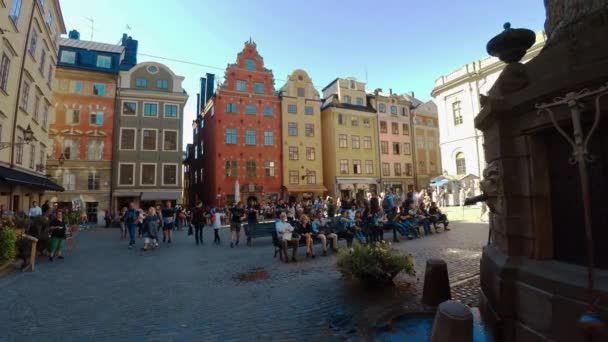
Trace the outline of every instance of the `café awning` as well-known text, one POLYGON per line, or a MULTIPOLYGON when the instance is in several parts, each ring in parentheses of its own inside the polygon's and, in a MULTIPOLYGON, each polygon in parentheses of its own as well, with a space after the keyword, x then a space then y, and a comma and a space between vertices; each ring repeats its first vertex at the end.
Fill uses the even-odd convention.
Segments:
POLYGON ((0 181, 2 181, 10 184, 19 185, 30 187, 42 190, 47 190, 63 192, 64 188, 45 177, 41 177, 14 169, 0 166, 0 181))
POLYGON ((181 191, 167 191, 163 192, 142 192, 141 199, 142 200, 147 200, 145 201, 154 200, 176 200, 181 199, 181 191))
POLYGON ((327 191, 327 189, 322 185, 287 185, 286 188, 288 192, 292 193, 298 193, 296 192, 305 193, 322 193, 327 191))

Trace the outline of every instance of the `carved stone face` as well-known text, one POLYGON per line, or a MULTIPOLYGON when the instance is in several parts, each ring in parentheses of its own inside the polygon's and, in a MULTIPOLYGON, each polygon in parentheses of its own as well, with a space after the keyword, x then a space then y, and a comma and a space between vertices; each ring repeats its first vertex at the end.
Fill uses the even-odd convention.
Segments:
POLYGON ((483 174, 484 179, 480 183, 480 187, 483 193, 489 196, 497 196, 499 192, 500 176, 500 170, 499 166, 497 162, 492 162, 484 169, 483 174))

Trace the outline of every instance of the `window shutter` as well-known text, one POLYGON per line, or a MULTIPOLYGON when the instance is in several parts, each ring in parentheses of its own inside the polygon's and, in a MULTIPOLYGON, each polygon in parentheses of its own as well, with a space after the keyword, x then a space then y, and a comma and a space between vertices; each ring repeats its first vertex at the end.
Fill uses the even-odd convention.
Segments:
POLYGON ((96 114, 96 125, 103 125, 103 112, 99 112, 97 113, 96 114))

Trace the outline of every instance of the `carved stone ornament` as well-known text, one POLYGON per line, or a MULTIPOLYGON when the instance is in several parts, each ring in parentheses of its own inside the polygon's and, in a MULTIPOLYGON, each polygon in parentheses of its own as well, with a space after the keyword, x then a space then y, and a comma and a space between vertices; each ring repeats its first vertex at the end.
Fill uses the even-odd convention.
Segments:
POLYGON ((501 193, 501 172, 500 167, 497 161, 492 161, 483 171, 483 179, 480 183, 480 188, 483 193, 486 197, 486 203, 491 212, 495 213, 496 208, 498 203, 498 197, 501 193))

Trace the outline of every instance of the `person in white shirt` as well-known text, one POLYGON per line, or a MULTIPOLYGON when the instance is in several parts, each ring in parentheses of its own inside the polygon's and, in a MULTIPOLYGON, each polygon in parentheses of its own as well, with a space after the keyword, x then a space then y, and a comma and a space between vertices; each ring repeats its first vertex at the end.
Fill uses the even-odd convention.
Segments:
POLYGON ((299 238, 293 235, 294 228, 291 224, 287 222, 287 216, 284 212, 280 214, 280 221, 276 221, 276 231, 280 242, 281 248, 281 259, 285 261, 286 263, 289 262, 288 251, 288 247, 290 243, 293 249, 292 256, 292 262, 296 262, 296 255, 299 242, 299 238))
POLYGON ((34 201, 32 202, 32 206, 29 210, 29 217, 34 217, 41 216, 42 214, 42 209, 38 206, 36 201, 34 201))
POLYGON ((218 244, 222 243, 220 242, 219 231, 221 227, 222 214, 218 211, 215 209, 213 209, 212 220, 213 227, 214 231, 214 243, 218 244))

